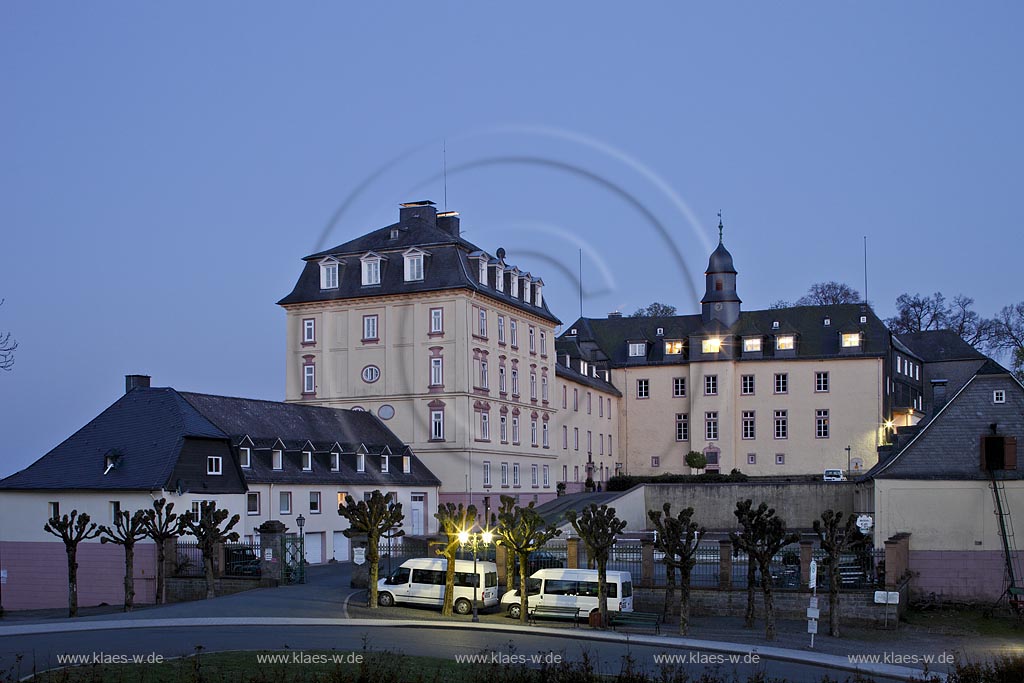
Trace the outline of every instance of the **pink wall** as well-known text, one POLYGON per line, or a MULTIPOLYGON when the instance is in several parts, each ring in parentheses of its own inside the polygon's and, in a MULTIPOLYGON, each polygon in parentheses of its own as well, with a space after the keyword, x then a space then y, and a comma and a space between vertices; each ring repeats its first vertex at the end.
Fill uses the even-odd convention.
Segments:
MULTIPOLYGON (((7 582, 1 588, 3 609, 8 610, 66 608, 68 603, 67 576, 67 557, 63 544, 59 542, 0 542, 0 562, 7 573, 7 582)), ((112 605, 123 605, 124 550, 120 546, 92 542, 80 544, 77 556, 78 566, 79 607, 88 607, 106 603, 112 605)), ((155 544, 136 545, 134 565, 136 604, 155 603, 155 583, 156 553, 155 544)))
MULTIPOLYGON (((912 537, 908 569, 915 574, 911 586, 914 597, 927 599, 932 592, 939 598, 969 601, 993 601, 1000 598, 1006 586, 1006 574, 1004 554, 1000 551, 914 551, 912 537)), ((1017 552, 1018 558, 1024 559, 1024 553, 1017 552)))

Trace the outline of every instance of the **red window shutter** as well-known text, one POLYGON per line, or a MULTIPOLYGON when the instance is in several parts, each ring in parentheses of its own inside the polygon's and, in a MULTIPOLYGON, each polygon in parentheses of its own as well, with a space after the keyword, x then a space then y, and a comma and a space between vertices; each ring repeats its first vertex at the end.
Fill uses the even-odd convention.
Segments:
POLYGON ((1011 470, 1015 470, 1017 467, 1017 442, 1016 437, 1009 436, 1004 439, 1004 469, 1011 470))

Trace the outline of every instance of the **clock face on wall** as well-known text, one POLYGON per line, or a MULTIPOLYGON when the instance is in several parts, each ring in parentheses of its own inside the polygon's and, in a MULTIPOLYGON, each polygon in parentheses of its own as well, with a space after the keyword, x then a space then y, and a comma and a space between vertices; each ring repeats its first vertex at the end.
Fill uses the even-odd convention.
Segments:
POLYGON ((721 303, 717 303, 714 305, 714 309, 717 311, 721 311, 723 308, 723 304, 721 303))

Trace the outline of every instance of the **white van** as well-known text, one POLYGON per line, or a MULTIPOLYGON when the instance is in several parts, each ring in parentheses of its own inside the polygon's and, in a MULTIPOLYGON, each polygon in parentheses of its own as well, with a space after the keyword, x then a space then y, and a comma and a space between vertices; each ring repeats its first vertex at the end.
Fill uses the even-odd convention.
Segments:
MULTIPOLYGON (((404 603, 443 606, 447 560, 442 558, 417 558, 406 561, 389 576, 378 581, 378 605, 390 606, 396 603, 404 603)), ((473 562, 469 560, 456 560, 453 611, 463 615, 471 613, 474 588, 473 562)), ((497 568, 494 562, 478 561, 476 578, 478 606, 489 607, 498 604, 497 568)))
MULTIPOLYGON (((580 616, 586 616, 599 608, 598 597, 597 570, 556 568, 540 569, 527 579, 528 605, 530 609, 539 606, 578 607, 580 616)), ((630 573, 622 571, 608 571, 606 577, 608 611, 633 611, 633 590, 630 573)), ((518 588, 507 592, 501 597, 501 609, 513 618, 519 618, 521 605, 518 588)))
POLYGON ((823 481, 847 481, 847 477, 842 469, 826 469, 824 472, 823 481))

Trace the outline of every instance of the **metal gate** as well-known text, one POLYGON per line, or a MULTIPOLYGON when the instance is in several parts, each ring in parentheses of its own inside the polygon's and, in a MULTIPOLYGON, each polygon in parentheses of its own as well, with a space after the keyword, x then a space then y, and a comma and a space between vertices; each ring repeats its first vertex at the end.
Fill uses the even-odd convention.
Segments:
POLYGON ((305 583, 306 576, 305 567, 304 539, 302 534, 285 534, 282 538, 281 556, 284 562, 283 580, 287 583, 305 583))

